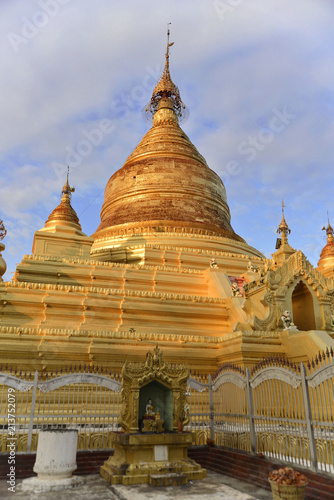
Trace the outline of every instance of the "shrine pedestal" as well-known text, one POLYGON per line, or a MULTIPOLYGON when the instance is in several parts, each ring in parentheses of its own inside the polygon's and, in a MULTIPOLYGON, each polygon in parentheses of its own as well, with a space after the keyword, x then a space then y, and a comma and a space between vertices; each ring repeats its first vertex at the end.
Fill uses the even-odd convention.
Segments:
POLYGON ((158 434, 126 433, 112 433, 112 445, 115 450, 114 455, 108 459, 100 469, 101 476, 112 484, 120 484, 127 485, 147 483, 153 484, 186 484, 188 480, 199 480, 206 477, 206 470, 193 460, 188 458, 187 448, 192 445, 192 433, 162 433, 158 434), (166 481, 162 482, 165 475, 166 481), (159 475, 160 481, 156 481, 159 475))

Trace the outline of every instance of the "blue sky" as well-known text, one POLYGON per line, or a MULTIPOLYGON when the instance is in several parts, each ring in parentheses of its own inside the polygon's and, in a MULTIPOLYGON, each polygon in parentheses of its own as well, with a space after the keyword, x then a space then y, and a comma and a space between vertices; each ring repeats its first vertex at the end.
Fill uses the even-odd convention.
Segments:
POLYGON ((333 180, 334 92, 334 4, 329 0, 295 0, 289 3, 278 0, 185 0, 181 1, 39 0, 12 0, 0 3, 1 59, 0 92, 0 215, 8 231, 3 254, 9 268, 4 278, 10 279, 22 256, 31 252, 34 231, 42 228, 49 214, 59 202, 68 162, 71 168, 71 182, 76 188, 72 201, 85 233, 92 234, 98 226, 104 188, 110 176, 121 167, 149 127, 142 117, 141 109, 149 100, 163 67, 166 38, 166 24, 171 21, 171 74, 191 114, 182 127, 211 167, 225 182, 234 230, 268 257, 274 251, 277 227, 281 216, 281 199, 285 201, 286 217, 291 229, 290 244, 304 252, 314 266, 326 239, 321 227, 327 222, 327 211, 334 222, 333 180))

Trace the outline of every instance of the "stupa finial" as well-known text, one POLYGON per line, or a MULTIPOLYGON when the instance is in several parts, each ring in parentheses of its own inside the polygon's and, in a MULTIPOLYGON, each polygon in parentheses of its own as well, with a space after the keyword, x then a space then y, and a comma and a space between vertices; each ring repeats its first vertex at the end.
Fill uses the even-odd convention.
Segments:
POLYGON ((145 113, 148 118, 152 118, 158 110, 159 103, 163 99, 168 102, 169 100, 169 105, 174 111, 177 117, 181 119, 188 115, 186 107, 182 101, 178 88, 174 83, 171 78, 169 67, 169 63, 170 47, 175 43, 170 41, 170 32, 169 25, 172 23, 168 23, 167 28, 167 43, 165 59, 165 66, 161 78, 154 88, 151 99, 147 106, 145 108, 145 113))
POLYGON ((75 188, 69 185, 69 166, 67 166, 67 175, 66 182, 63 187, 62 189, 62 193, 63 195, 67 195, 70 197, 73 192, 75 192, 75 188))
POLYGON ((174 42, 170 43, 169 41, 170 33, 169 25, 172 23, 168 23, 167 26, 167 42, 166 55, 165 70, 168 70, 169 72, 169 49, 173 44, 174 46, 174 42))
POLYGON ((279 226, 277 230, 277 233, 281 235, 282 239, 282 244, 284 244, 288 242, 288 236, 291 232, 285 219, 284 213, 284 209, 286 206, 284 205, 284 201, 282 198, 282 218, 280 222, 279 226))
POLYGON ((327 239, 327 241, 332 240, 333 240, 334 236, 334 230, 330 223, 328 211, 327 212, 328 224, 326 228, 325 226, 321 229, 326 231, 327 239))
POLYGON ((285 219, 284 209, 285 207, 283 199, 282 202, 282 218, 278 227, 277 232, 280 236, 276 241, 276 252, 272 255, 275 261, 280 264, 289 258, 291 254, 295 253, 296 250, 291 247, 288 241, 288 236, 291 232, 291 231, 285 219))

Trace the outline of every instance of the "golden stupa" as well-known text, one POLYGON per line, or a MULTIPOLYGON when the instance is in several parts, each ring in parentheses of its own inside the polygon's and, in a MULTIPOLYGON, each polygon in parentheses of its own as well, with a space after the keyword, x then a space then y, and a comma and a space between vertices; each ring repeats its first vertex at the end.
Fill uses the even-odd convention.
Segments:
MULTIPOLYGON (((144 262, 148 249, 157 243, 162 250, 162 245, 178 247, 180 252, 184 248, 198 249, 198 262, 195 267, 203 268, 202 259, 204 250, 210 248, 210 251, 234 251, 242 257, 263 258, 262 254, 249 246, 233 230, 230 223, 231 218, 226 196, 226 190, 219 176, 209 168, 205 160, 188 138, 178 123, 185 107, 181 99, 179 90, 171 78, 169 68, 169 48, 172 44, 167 43, 165 67, 160 80, 154 89, 151 100, 146 109, 148 114, 153 117, 153 125, 123 165, 109 180, 106 187, 100 225, 95 233, 91 255, 101 260, 125 262, 144 262)), ((177 255, 170 261, 177 265, 177 255)), ((164 264, 165 259, 161 253, 160 263, 164 264)), ((207 267, 208 259, 206 255, 204 267, 207 267)), ((240 271, 246 267, 241 264, 240 271)), ((191 267, 195 266, 192 260, 191 267)))
MULTIPOLYGON (((44 227, 35 233, 32 253, 23 257, 11 282, 0 282, 0 363, 15 365, 21 369, 49 370, 73 364, 100 365, 120 372, 125 360, 134 361, 159 342, 169 362, 188 363, 190 368, 204 373, 213 372, 225 361, 251 366, 264 357, 279 354, 295 361, 305 361, 319 351, 334 346, 332 317, 334 291, 333 268, 326 264, 326 254, 322 255, 318 270, 314 269, 302 253, 288 244, 289 229, 283 214, 278 231, 281 236, 272 259, 267 259, 233 231, 224 185, 218 175, 214 173, 178 124, 185 110, 179 91, 170 76, 168 39, 165 67, 146 110, 153 118, 152 126, 122 167, 109 180, 106 187, 100 225, 91 237, 85 235, 71 203, 72 188, 67 180, 63 189, 61 203, 50 215, 44 227)), ((328 244, 332 250, 333 229, 328 244)))
POLYGON ((323 273, 326 277, 330 277, 334 275, 334 231, 328 218, 328 224, 326 228, 325 227, 321 228, 326 231, 327 239, 327 243, 320 254, 320 258, 318 264, 318 270, 323 273))

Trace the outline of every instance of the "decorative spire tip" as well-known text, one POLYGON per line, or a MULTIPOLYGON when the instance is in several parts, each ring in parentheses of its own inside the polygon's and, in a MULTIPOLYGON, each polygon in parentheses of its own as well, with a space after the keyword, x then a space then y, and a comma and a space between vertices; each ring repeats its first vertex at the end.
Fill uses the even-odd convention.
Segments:
POLYGON ((282 218, 278 227, 277 232, 280 235, 282 235, 282 239, 281 243, 286 243, 288 242, 287 237, 291 232, 290 228, 289 228, 287 223, 285 219, 284 212, 284 208, 286 207, 282 198, 282 218))
POLYGON ((66 194, 71 195, 71 193, 75 192, 75 188, 69 185, 69 166, 67 166, 67 176, 65 185, 63 186, 62 193, 64 195, 66 194))
POLYGON ((286 234, 290 234, 291 232, 285 219, 284 209, 286 206, 284 205, 284 201, 282 198, 282 218, 278 228, 277 233, 281 234, 279 233, 285 232, 286 234))
POLYGON ((327 227, 323 226, 322 230, 325 230, 326 232, 327 238, 331 238, 332 239, 334 234, 334 230, 330 223, 328 209, 327 212, 328 223, 327 227))
POLYGON ((166 58, 164 70, 160 79, 153 91, 151 99, 143 111, 147 119, 151 120, 154 116, 158 109, 159 104, 161 100, 169 101, 170 102, 175 113, 179 119, 183 120, 188 116, 189 112, 181 99, 178 87, 174 83, 171 78, 169 67, 169 50, 172 45, 174 45, 174 41, 170 43, 170 32, 169 25, 172 23, 167 23, 167 37, 166 58))
POLYGON ((287 206, 284 205, 284 201, 282 198, 282 217, 284 217, 284 208, 287 206))
POLYGON ((166 66, 168 69, 169 71, 169 49, 173 44, 174 46, 174 42, 170 43, 169 41, 170 33, 169 25, 171 25, 171 22, 167 24, 167 40, 166 57, 166 66))

